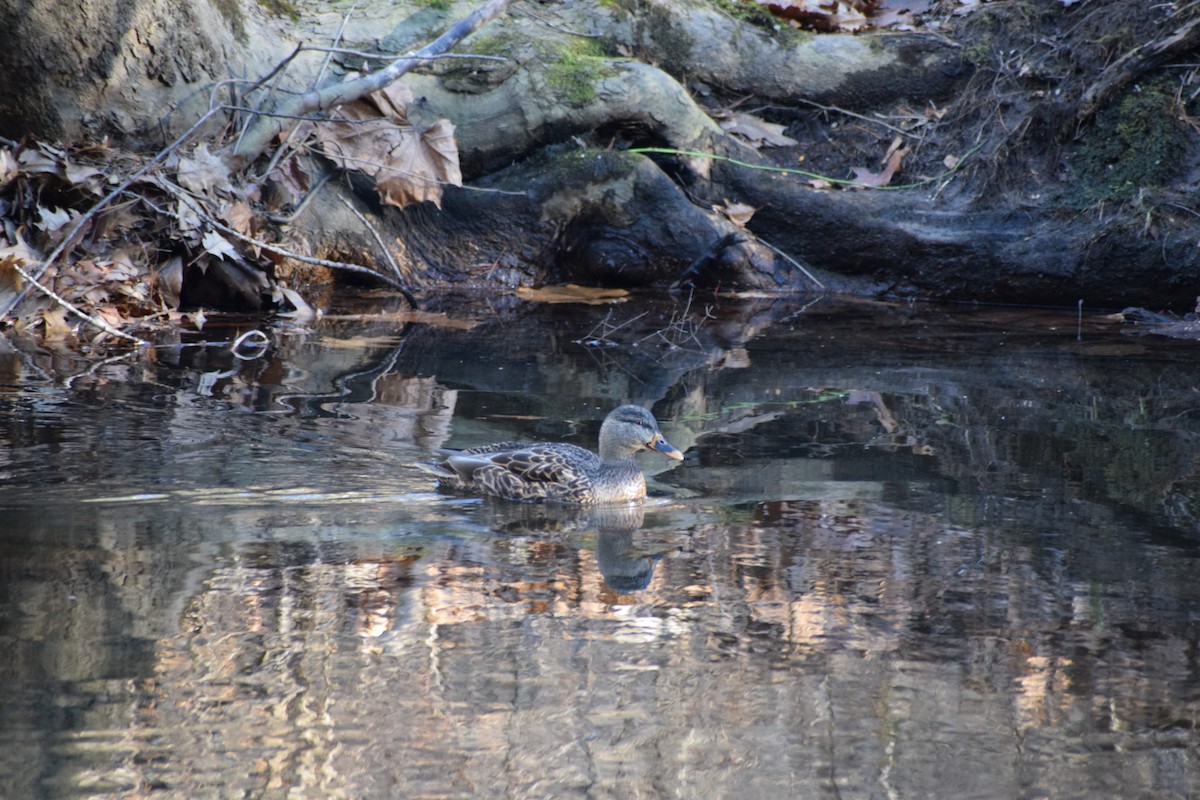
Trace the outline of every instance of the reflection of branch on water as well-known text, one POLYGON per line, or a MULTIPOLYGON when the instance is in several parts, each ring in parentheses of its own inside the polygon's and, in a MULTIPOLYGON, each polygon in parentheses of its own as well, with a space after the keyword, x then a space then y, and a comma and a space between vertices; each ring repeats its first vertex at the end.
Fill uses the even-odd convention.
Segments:
POLYGON ((307 409, 313 413, 320 413, 330 403, 351 400, 358 402, 370 402, 378 397, 377 383, 379 379, 390 372, 397 362, 405 346, 405 334, 411 329, 411 323, 407 323, 395 334, 401 341, 387 352, 375 365, 365 369, 345 373, 333 378, 334 392, 319 394, 303 393, 281 394, 276 398, 276 403, 296 411, 307 409), (292 401, 299 401, 294 406, 292 401), (358 387, 366 387, 364 391, 358 387))
MULTIPOLYGON (((696 335, 706 320, 712 318, 711 310, 706 307, 703 314, 698 320, 690 318, 693 295, 689 294, 687 303, 682 310, 673 311, 667 325, 631 341, 622 341, 615 335, 647 315, 645 311, 618 324, 612 322, 612 310, 585 336, 573 342, 588 348, 639 347, 647 342, 660 343, 667 353, 685 350, 694 354, 705 355, 707 351, 696 335), (690 348, 683 347, 688 344, 695 345, 690 348)), ((660 361, 666 354, 658 356, 660 361)))
POLYGON ((586 351, 588 355, 596 365, 601 374, 606 374, 613 370, 620 372, 637 384, 645 384, 644 380, 628 368, 612 355, 603 351, 594 351, 590 349, 586 351))
POLYGON ((656 337, 666 344, 669 351, 685 349, 682 345, 692 343, 695 347, 689 351, 705 356, 706 350, 696 335, 705 321, 713 318, 710 308, 706 307, 703 315, 698 321, 689 319, 693 297, 693 293, 689 292, 687 303, 682 311, 673 312, 668 327, 656 331, 635 342, 633 346, 638 346, 644 342, 656 337))
POLYGON ((614 325, 611 321, 614 312, 610 309, 604 319, 597 323, 587 335, 578 340, 574 340, 574 343, 589 347, 617 347, 621 344, 612 338, 613 334, 630 325, 648 314, 650 312, 643 312, 619 324, 614 325))

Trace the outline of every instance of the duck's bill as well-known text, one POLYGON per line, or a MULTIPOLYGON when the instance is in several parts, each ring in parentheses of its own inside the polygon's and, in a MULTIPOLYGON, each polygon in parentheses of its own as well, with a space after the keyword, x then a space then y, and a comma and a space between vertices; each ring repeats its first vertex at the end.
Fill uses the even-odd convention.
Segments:
POLYGON ((684 455, 669 443, 660 435, 656 434, 647 445, 647 447, 669 458, 682 461, 684 459, 684 455))

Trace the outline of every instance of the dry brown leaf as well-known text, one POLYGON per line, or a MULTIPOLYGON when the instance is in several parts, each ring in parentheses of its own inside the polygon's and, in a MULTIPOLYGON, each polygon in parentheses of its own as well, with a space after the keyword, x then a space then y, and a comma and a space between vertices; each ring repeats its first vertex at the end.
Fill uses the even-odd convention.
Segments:
POLYGON ((228 240, 215 231, 209 230, 204 234, 202 243, 205 251, 219 258, 227 258, 231 260, 237 260, 238 256, 237 250, 234 247, 228 240))
POLYGON ((201 227, 202 221, 198 213, 192 204, 186 202, 181 198, 177 198, 176 202, 175 217, 177 224, 177 228, 181 234, 197 230, 201 227))
POLYGON ((23 172, 30 173, 43 173, 58 174, 59 162, 55 157, 48 155, 37 148, 30 148, 21 151, 17 158, 23 172))
POLYGON ((230 167, 220 156, 210 152, 207 143, 202 142, 196 148, 191 157, 180 158, 177 170, 177 179, 180 185, 197 194, 210 194, 212 190, 219 190, 232 194, 234 190, 230 181, 230 167))
POLYGON ((736 225, 743 228, 750 220, 758 209, 747 204, 732 202, 726 199, 723 206, 714 206, 714 210, 720 213, 736 225))
POLYGON ((377 179, 377 187, 383 202, 400 207, 428 200, 440 208, 443 184, 462 186, 462 180, 453 124, 442 118, 421 134, 419 141, 394 152, 394 161, 388 173, 377 179))
POLYGON ((522 287, 517 289, 517 295, 525 300, 549 303, 604 304, 622 302, 628 298, 628 291, 621 289, 582 286, 575 284, 534 288, 522 287))
POLYGON ((73 187, 85 190, 97 195, 101 193, 104 185, 104 172, 95 166, 65 162, 63 165, 65 178, 73 187))
POLYGON ((131 321, 129 318, 122 314, 120 310, 112 306, 103 306, 92 310, 93 315, 100 318, 114 328, 119 328, 131 321))
POLYGON ((376 178, 377 190, 383 202, 400 207, 429 200, 440 208, 444 185, 462 186, 462 180, 453 124, 441 119, 421 133, 407 123, 406 109, 412 98, 411 91, 401 84, 393 84, 360 100, 338 107, 329 122, 316 126, 316 132, 326 154, 343 168, 356 170, 376 178))
POLYGON ((174 309, 178 307, 182 288, 183 264, 181 257, 175 256, 157 268, 154 272, 154 285, 161 301, 167 308, 174 309))
POLYGON ((61 339, 71 334, 72 330, 66 309, 58 306, 42 310, 40 315, 43 323, 43 335, 49 339, 61 339))
POLYGON ((142 261, 144 254, 140 246, 134 245, 127 245, 116 250, 109 255, 109 263, 107 273, 107 280, 128 281, 135 281, 140 280, 143 270, 138 266, 142 261))
POLYGON ((0 187, 7 185, 9 182, 19 175, 20 171, 20 167, 16 158, 10 150, 6 148, 0 148, 0 187))
POLYGON ((903 145, 903 140, 901 136, 897 135, 892 140, 881 162, 882 164, 887 164, 895 152, 901 149, 903 145))
POLYGON ((6 254, 0 251, 0 306, 6 306, 13 297, 20 291, 24 284, 24 280, 15 268, 23 265, 24 259, 11 254, 6 254))
POLYGON ((255 215, 247 201, 241 200, 227 205, 218 215, 229 227, 243 234, 250 235, 255 215))
POLYGON ((276 194, 273 205, 275 209, 296 204, 307 194, 312 184, 312 176, 300 158, 291 158, 286 160, 281 164, 270 174, 270 178, 274 183, 276 194))
MULTIPOLYGON (((14 259, 17 265, 36 262, 40 259, 38 256, 22 238, 19 230, 16 236, 16 242, 13 244, 7 244, 0 248, 0 260, 14 259)), ((0 242, 4 242, 1 238, 0 242)))
POLYGON ((909 153, 907 146, 899 149, 892 150, 888 156, 884 169, 877 173, 862 167, 852 167, 855 177, 855 183, 851 188, 880 188, 888 185, 895 173, 899 170, 903 157, 909 153))
POLYGON ((327 335, 321 337, 320 346, 325 349, 338 350, 361 350, 365 348, 385 346, 389 347, 394 346, 400 339, 396 336, 364 336, 336 337, 327 335))
POLYGON ((784 134, 785 126, 768 122, 748 113, 740 112, 731 112, 727 118, 719 122, 720 126, 728 133, 739 137, 756 147, 768 146, 773 147, 793 146, 800 143, 784 134))
POLYGON ((96 215, 92 237, 97 240, 105 240, 142 222, 146 218, 135 212, 133 201, 107 206, 96 215))
POLYGON ((60 208, 53 209, 45 207, 38 207, 40 221, 33 225, 44 232, 49 233, 60 230, 71 221, 71 212, 60 208))

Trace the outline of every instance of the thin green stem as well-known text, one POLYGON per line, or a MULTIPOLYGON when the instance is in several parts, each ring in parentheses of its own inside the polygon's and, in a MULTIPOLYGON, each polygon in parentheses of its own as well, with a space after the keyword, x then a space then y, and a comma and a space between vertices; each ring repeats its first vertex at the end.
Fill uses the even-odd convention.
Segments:
POLYGON ((650 147, 632 148, 626 152, 642 154, 655 154, 702 158, 723 162, 748 169, 784 174, 795 175, 806 178, 823 181, 836 185, 891 191, 913 189, 937 182, 959 171, 968 158, 983 146, 982 141, 964 154, 954 166, 937 175, 913 183, 893 186, 874 187, 849 179, 840 179, 794 168, 750 163, 733 158, 704 152, 661 147, 650 147))

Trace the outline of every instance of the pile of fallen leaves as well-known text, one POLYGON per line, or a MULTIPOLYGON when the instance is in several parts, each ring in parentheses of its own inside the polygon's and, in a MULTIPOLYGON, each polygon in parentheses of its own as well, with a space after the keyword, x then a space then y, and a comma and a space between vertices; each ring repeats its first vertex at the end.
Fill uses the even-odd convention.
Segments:
POLYGON ((440 205, 444 185, 462 185, 452 124, 442 119, 425 131, 414 130, 404 115, 412 93, 399 84, 385 90, 332 110, 328 120, 304 122, 282 139, 262 178, 234 170, 229 160, 202 141, 159 153, 152 162, 103 146, 65 147, 32 140, 0 144, 0 327, 52 337, 84 333, 79 321, 90 316, 89 340, 98 342, 117 331, 144 331, 178 323, 185 315, 181 309, 208 306, 253 309, 284 306, 306 307, 300 296, 275 275, 286 259, 321 261, 286 249, 288 214, 321 184, 313 175, 318 151, 338 168, 372 176, 381 201, 399 207, 428 200, 440 205))
POLYGON ((843 32, 856 32, 889 28, 905 29, 918 25, 918 18, 938 5, 937 0, 752 0, 777 18, 796 28, 824 33, 843 32))
MULTIPOLYGON (((960 16, 971 12, 990 2, 1004 2, 1004 0, 736 0, 761 7, 780 22, 799 29, 822 33, 857 33, 875 30, 913 30, 930 28, 930 16, 945 15, 960 16)), ((1059 0, 1068 7, 1079 0, 1059 0)))
POLYGON ((169 217, 149 210, 146 205, 165 203, 164 194, 151 185, 130 186, 130 192, 87 217, 87 209, 107 194, 136 163, 130 158, 103 145, 75 148, 30 141, 0 148, 0 307, 5 325, 21 331, 38 327, 48 337, 64 336, 76 323, 65 304, 30 289, 29 277, 67 303, 86 310, 116 328, 136 319, 154 318, 177 306, 181 260, 170 245, 180 237, 169 217), (52 252, 71 253, 71 258, 46 264, 46 256, 52 252))

